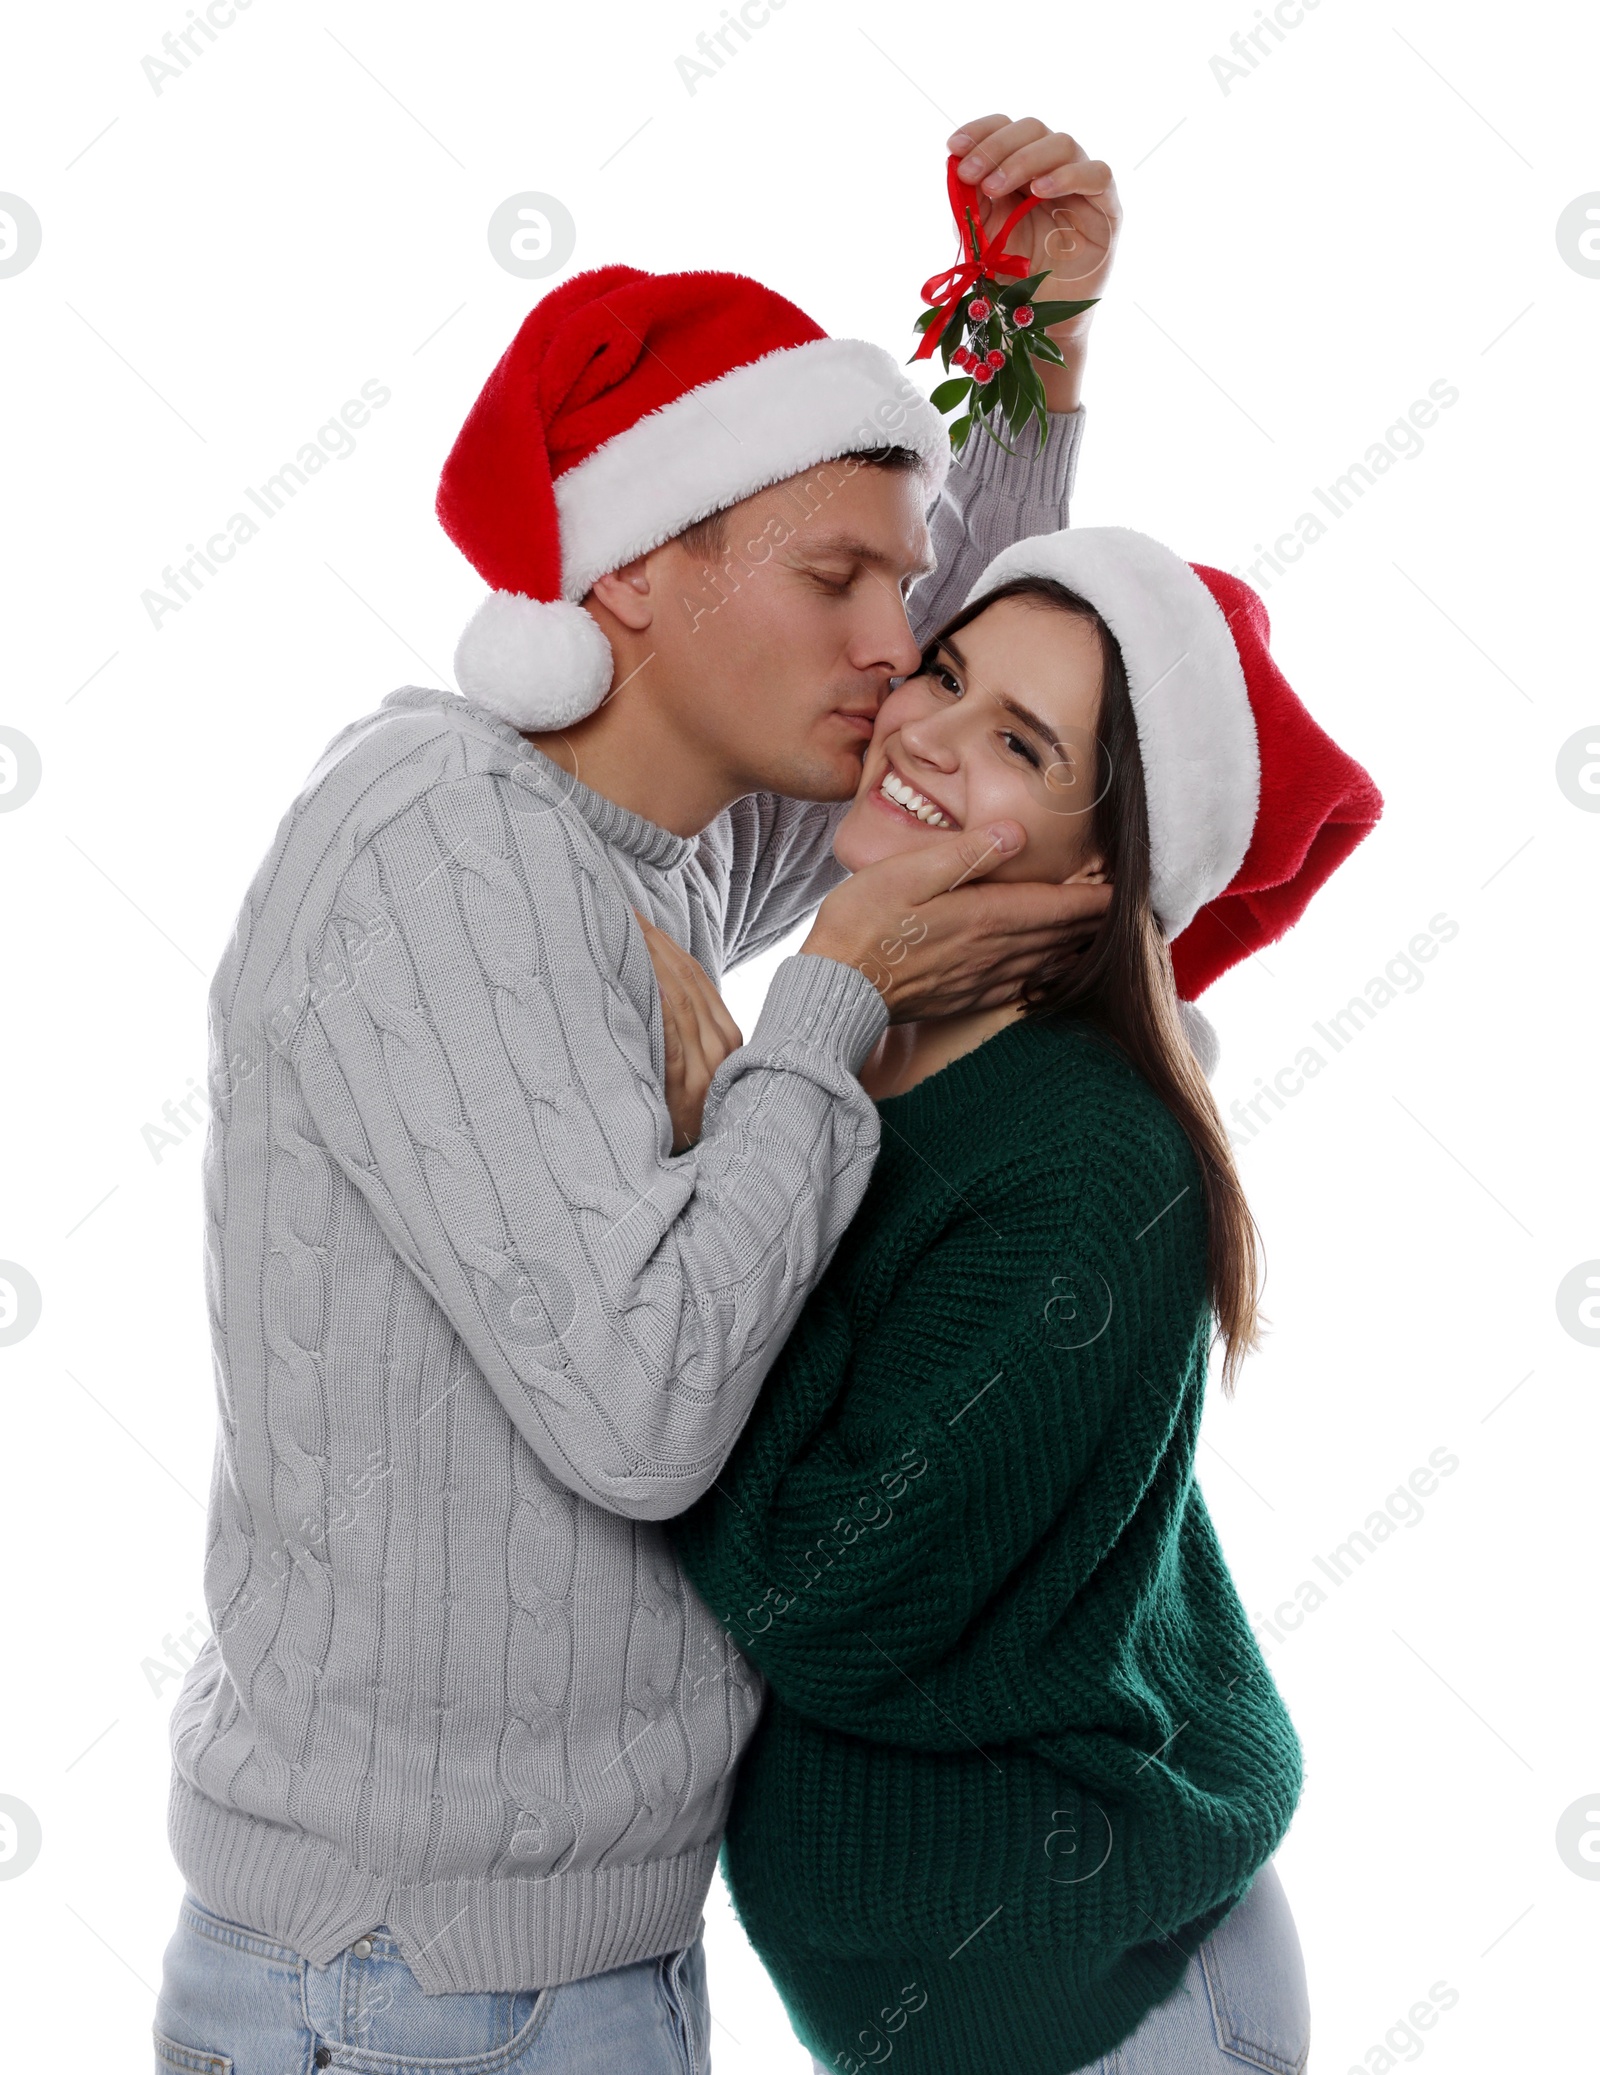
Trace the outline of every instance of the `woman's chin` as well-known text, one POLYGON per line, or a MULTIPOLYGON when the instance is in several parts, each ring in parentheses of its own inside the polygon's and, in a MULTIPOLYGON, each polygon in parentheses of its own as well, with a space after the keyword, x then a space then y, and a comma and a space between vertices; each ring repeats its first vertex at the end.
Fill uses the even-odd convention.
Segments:
POLYGON ((842 820, 833 842, 833 852, 839 863, 852 873, 911 847, 918 839, 918 831, 908 827, 903 832, 870 810, 865 795, 858 795, 856 803, 842 820))

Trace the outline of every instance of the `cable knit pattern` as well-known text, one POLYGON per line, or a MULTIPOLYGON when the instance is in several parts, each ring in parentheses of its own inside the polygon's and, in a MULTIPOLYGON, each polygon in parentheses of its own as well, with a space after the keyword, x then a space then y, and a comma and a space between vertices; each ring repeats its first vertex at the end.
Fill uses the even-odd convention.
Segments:
POLYGON ((1194 1473, 1210 1331, 1201 1173, 1181 1128, 1128 1063, 1085 1024, 1057 1017, 1016 1022, 901 1095, 880 1101, 883 1147, 861 1208, 778 1361, 715 1489, 668 1530, 690 1576, 771 1685, 765 1714, 742 1765, 727 1834, 726 1868, 738 1912, 806 2044, 826 2067, 857 2071, 888 2056, 908 2075, 1055 2075, 1106 2056, 1169 1991, 1284 1835, 1302 1789, 1301 1747, 1229 1576, 1194 1473))
MULTIPOLYGON (((204 1576, 212 1628, 172 1711, 169 1835, 181 1873, 203 1902, 320 1964, 383 1921, 427 1991, 512 1991, 571 1980, 686 1945, 698 1931, 738 1761, 757 1722, 763 1685, 683 1573, 661 1523, 710 1489, 777 1353, 859 1202, 878 1149, 878 1114, 854 1077, 887 1017, 862 973, 807 953, 782 961, 750 1038, 715 1076, 699 1145, 672 1156, 659 999, 635 906, 720 974, 781 937, 843 876, 830 847, 841 808, 750 796, 688 839, 573 781, 500 719, 452 693, 405 686, 330 740, 249 886, 209 995, 211 1110, 204 1160, 205 1264, 218 1420, 204 1576)), ((1040 463, 982 450, 955 466, 931 521, 938 571, 912 593, 919 636, 954 607, 993 553, 1024 533, 1063 525, 1082 414, 1065 415, 1040 463)))

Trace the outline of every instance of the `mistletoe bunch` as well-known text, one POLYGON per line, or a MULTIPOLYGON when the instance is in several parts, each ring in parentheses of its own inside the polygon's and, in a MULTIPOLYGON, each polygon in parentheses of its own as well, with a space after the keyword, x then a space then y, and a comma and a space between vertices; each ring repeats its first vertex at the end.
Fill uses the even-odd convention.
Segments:
MULTIPOLYGON (((966 410, 948 426, 953 450, 959 452, 977 423, 1009 453, 1014 452, 987 422, 998 407, 1017 436, 1034 416, 1040 421, 1039 452, 1048 439, 1048 408, 1036 360, 1065 364, 1059 345, 1045 334, 1048 327, 1089 309, 1097 299, 1032 301, 1033 294, 1048 277, 1048 269, 1024 279, 1004 282, 981 272, 951 304, 930 306, 916 321, 916 329, 925 334, 938 325, 937 346, 946 369, 957 367, 962 373, 934 388, 930 402, 943 413, 963 404, 966 410)), ((969 214, 969 230, 975 250, 978 234, 969 214)), ((924 357, 931 347, 927 338, 915 358, 924 357)))

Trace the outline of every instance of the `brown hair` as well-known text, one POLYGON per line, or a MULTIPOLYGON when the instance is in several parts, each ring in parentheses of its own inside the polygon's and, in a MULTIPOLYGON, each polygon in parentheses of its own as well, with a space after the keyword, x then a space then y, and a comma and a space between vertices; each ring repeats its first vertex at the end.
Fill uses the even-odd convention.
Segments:
POLYGON ((1022 987, 1026 1015, 1069 1014, 1089 1020, 1139 1072, 1184 1130, 1201 1169, 1208 1238, 1207 1293, 1225 1349, 1221 1387, 1231 1398, 1243 1354, 1259 1346, 1261 1238, 1245 1197, 1222 1119, 1180 1020, 1171 956, 1150 905, 1150 859, 1148 802, 1134 710, 1121 648, 1092 604, 1057 580, 1026 575, 1003 583, 962 608, 931 637, 922 654, 925 665, 934 647, 996 601, 1014 597, 1088 620, 1097 631, 1103 663, 1089 842, 1100 854, 1113 887, 1111 905, 1088 948, 1049 962, 1022 987))
MULTIPOLYGON (((698 563, 720 561, 727 553, 726 507, 690 524, 677 536, 685 552, 698 563)), ((912 449, 902 446, 883 446, 833 458, 837 461, 882 468, 894 472, 906 472, 924 467, 923 458, 912 449)))

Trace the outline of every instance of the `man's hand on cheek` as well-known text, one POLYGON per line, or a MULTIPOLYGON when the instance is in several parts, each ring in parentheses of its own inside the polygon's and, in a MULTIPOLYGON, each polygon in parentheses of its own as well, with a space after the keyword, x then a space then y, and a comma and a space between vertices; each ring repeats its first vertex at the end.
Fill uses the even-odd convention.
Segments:
POLYGON ((985 875, 1020 851, 1027 839, 1015 822, 941 834, 862 869, 828 895, 801 950, 837 959, 864 972, 884 997, 892 1022, 904 1022, 992 1007, 1015 998, 1023 982, 1043 965, 1052 965, 1088 940, 1111 902, 1111 886, 1086 876, 1061 884, 1026 881, 985 882, 985 875))

